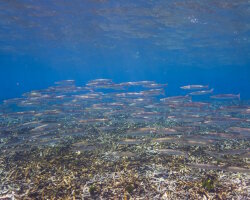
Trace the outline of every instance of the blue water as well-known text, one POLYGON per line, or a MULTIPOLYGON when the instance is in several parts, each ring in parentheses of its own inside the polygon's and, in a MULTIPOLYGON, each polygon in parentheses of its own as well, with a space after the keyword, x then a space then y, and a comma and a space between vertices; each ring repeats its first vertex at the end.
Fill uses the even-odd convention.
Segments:
POLYGON ((215 89, 214 94, 225 93, 241 93, 241 99, 250 99, 250 1, 235 1, 231 0, 211 1, 166 1, 162 0, 156 1, 121 1, 117 0, 83 1, 78 0, 70 1, 63 0, 43 1, 33 1, 29 0, 15 1, 2 0, 0 4, 0 100, 21 96, 22 93, 36 89, 48 88, 56 81, 67 79, 74 79, 78 85, 82 85, 89 80, 97 78, 110 78, 116 82, 146 80, 153 80, 157 82, 170 84, 165 93, 170 96, 180 93, 179 86, 190 84, 206 84, 215 89))

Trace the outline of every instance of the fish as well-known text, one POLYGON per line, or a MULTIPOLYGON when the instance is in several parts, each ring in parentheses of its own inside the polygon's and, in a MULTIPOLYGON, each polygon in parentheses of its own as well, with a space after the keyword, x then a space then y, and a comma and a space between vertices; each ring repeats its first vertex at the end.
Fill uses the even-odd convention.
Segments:
POLYGON ((73 80, 65 80, 61 81, 55 82, 56 85, 71 85, 75 83, 75 81, 73 80))
POLYGON ((230 133, 233 133, 242 135, 248 137, 250 137, 250 128, 235 127, 231 127, 226 130, 226 131, 230 133))
POLYGON ((95 119, 87 119, 79 120, 80 123, 86 123, 99 122, 105 122, 109 120, 105 118, 97 118, 95 119))
MULTIPOLYGON (((153 81, 144 81, 115 83, 108 79, 95 79, 80 87, 74 86, 74 81, 72 80, 57 82, 55 86, 48 87, 47 89, 35 90, 26 93, 20 98, 4 101, 2 107, 3 111, 0 115, 0 135, 20 134, 26 137, 31 133, 37 138, 43 137, 49 140, 52 134, 63 133, 57 138, 61 139, 69 133, 73 136, 85 134, 85 127, 107 127, 111 130, 117 130, 119 123, 128 124, 128 127, 134 124, 138 124, 141 129, 132 129, 131 135, 148 136, 148 133, 153 133, 160 136, 172 135, 176 137, 180 135, 195 133, 199 134, 202 130, 224 132, 221 138, 246 137, 249 133, 248 129, 239 127, 248 127, 250 110, 249 105, 245 105, 217 104, 217 102, 200 102, 192 101, 192 95, 203 95, 212 93, 214 89, 206 89, 209 85, 193 85, 181 87, 191 93, 181 96, 165 96, 165 84, 159 84, 153 81), (160 125, 149 129, 144 126, 153 124, 160 125), (123 89, 126 91, 113 91, 113 89, 123 89), (105 89, 99 92, 94 89, 105 89), (162 121, 165 124, 157 124, 162 121)), ((218 98, 238 98, 238 95, 228 94, 214 96, 218 98)), ((197 140, 186 143, 189 145, 196 144, 197 140)), ((204 138, 197 138, 203 142, 204 138)))
POLYGON ((155 88, 158 88, 167 87, 168 84, 167 83, 165 84, 161 84, 153 83, 151 84, 143 85, 143 87, 148 88, 153 88, 151 89, 155 88))
POLYGON ((187 153, 178 150, 168 149, 160 149, 156 151, 160 154, 174 155, 181 156, 185 156, 186 154, 187 153))
POLYGON ((179 88, 186 90, 193 90, 202 89, 206 89, 210 87, 207 85, 185 85, 187 86, 182 86, 179 88))
POLYGON ((160 101, 165 103, 166 102, 176 102, 188 100, 192 100, 191 99, 188 95, 184 96, 174 96, 163 98, 160 99, 160 101))
POLYGON ((169 128, 161 128, 158 130, 157 131, 158 134, 171 135, 178 134, 178 133, 175 129, 169 128))
POLYGON ((147 96, 153 96, 164 95, 165 93, 164 89, 160 88, 162 89, 153 89, 140 92, 142 95, 147 96))
POLYGON ((135 97, 142 96, 144 95, 140 92, 129 92, 125 93, 119 93, 114 96, 118 97, 135 97))
POLYGON ((240 94, 220 94, 216 95, 210 96, 210 98, 215 99, 227 100, 230 99, 228 100, 232 99, 236 99, 240 100, 240 94))
POLYGON ((153 81, 137 81, 135 82, 127 82, 121 83, 118 85, 123 86, 141 86, 146 87, 144 86, 155 84, 155 82, 153 81))
POLYGON ((198 108, 210 106, 210 104, 209 103, 201 102, 190 102, 182 104, 183 107, 198 107, 198 108))
POLYGON ((213 93, 214 89, 213 88, 209 90, 204 90, 192 92, 187 95, 189 95, 193 96, 204 95, 213 93))
POLYGON ((86 86, 91 87, 103 87, 108 85, 112 85, 113 83, 111 79, 94 79, 96 80, 92 80, 87 83, 86 86))

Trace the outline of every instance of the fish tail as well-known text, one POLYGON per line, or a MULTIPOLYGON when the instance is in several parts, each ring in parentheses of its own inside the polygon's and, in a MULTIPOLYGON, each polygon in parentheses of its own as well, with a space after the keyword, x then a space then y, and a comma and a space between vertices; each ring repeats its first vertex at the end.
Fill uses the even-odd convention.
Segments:
POLYGON ((240 102, 240 92, 237 96, 240 102))

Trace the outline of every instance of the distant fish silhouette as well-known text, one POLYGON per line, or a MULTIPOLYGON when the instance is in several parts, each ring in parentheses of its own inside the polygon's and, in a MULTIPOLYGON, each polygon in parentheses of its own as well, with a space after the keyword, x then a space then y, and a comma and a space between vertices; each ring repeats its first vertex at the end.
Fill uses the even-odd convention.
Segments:
POLYGON ((189 95, 195 96, 198 95, 204 95, 213 93, 214 89, 209 89, 211 90, 207 90, 197 91, 189 93, 189 95))
POLYGON ((207 85, 188 85, 180 87, 182 89, 187 90, 191 90, 204 89, 208 89, 209 86, 207 85))
POLYGON ((224 100, 229 99, 236 99, 240 100, 240 94, 217 94, 219 95, 215 95, 211 96, 211 98, 216 99, 226 99, 224 100))

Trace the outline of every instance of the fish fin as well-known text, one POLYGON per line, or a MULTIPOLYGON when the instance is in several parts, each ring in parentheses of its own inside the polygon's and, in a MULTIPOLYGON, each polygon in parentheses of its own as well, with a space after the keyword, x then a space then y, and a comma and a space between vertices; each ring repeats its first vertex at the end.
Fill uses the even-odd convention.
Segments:
POLYGON ((213 87, 210 91, 211 91, 211 94, 214 90, 214 89, 213 87))

